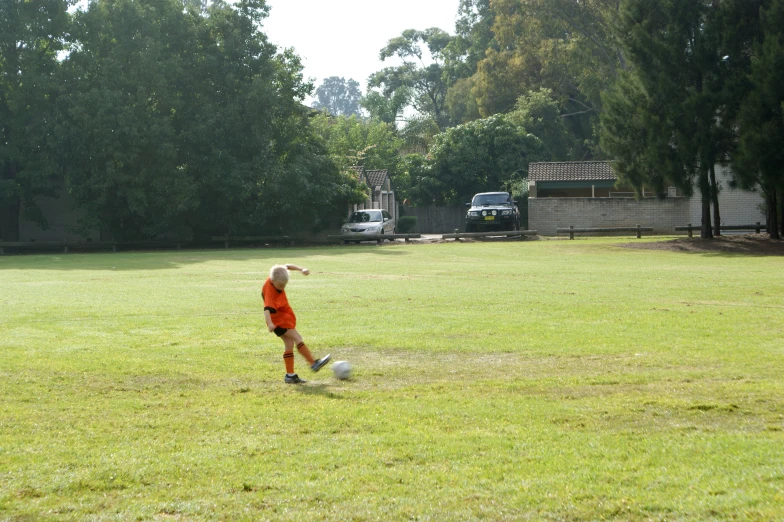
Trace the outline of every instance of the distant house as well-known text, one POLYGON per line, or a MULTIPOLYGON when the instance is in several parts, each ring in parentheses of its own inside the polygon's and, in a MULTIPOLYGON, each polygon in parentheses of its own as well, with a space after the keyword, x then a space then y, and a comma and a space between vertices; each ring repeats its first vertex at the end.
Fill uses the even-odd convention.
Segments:
MULTIPOLYGON (((529 171, 528 227, 543 235, 556 235, 556 228, 566 228, 571 225, 578 227, 632 227, 638 224, 645 227, 653 227, 655 233, 673 234, 675 226, 701 223, 701 198, 697 189, 693 197, 686 199, 677 187, 669 187, 665 198, 657 198, 655 193, 645 191, 642 199, 635 199, 633 188, 619 184, 610 161, 589 161, 585 162, 562 162, 530 163, 529 171)), ((716 165, 716 174, 721 190, 719 197, 719 206, 723 223, 729 225, 742 225, 766 221, 761 209, 762 198, 760 194, 731 188, 731 173, 728 167, 716 165)))
POLYGON ((386 209, 396 221, 398 217, 397 204, 387 169, 371 170, 366 170, 361 166, 350 167, 356 174, 358 180, 364 183, 368 186, 370 194, 366 202, 349 206, 348 213, 358 210, 371 209, 386 209))
MULTIPOLYGON (((634 191, 632 187, 620 185, 609 161, 586 161, 584 162, 550 162, 530 163, 529 168, 529 197, 585 197, 596 198, 619 197, 634 197, 634 191)), ((682 196, 681 192, 674 187, 668 187, 668 197, 682 196)), ((645 196, 655 197, 653 193, 645 192, 645 196)))

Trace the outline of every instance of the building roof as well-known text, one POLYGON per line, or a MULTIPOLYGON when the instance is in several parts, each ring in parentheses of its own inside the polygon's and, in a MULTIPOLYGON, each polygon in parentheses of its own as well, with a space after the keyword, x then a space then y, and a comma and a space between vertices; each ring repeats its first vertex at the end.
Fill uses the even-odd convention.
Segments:
POLYGON ((387 178, 388 174, 388 170, 384 169, 382 170, 370 170, 364 171, 365 176, 367 180, 369 186, 374 189, 379 186, 383 186, 384 183, 387 178))
POLYGON ((587 161, 583 162, 546 162, 530 163, 528 177, 530 181, 615 181, 617 178, 612 170, 611 162, 607 161, 587 161))

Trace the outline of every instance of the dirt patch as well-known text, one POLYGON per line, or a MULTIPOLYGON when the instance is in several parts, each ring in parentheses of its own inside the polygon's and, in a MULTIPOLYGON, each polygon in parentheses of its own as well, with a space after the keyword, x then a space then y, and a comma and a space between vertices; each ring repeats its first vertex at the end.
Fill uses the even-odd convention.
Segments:
POLYGON ((784 256, 784 240, 771 240, 767 234, 746 234, 744 235, 731 235, 723 236, 712 239, 690 238, 681 238, 659 242, 631 243, 620 245, 627 248, 693 253, 725 253, 772 256, 784 256))

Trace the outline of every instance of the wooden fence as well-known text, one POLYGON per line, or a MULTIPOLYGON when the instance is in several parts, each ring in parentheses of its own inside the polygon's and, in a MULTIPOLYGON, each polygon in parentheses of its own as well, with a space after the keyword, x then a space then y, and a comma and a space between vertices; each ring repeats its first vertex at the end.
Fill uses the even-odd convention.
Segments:
POLYGON ((417 224, 413 232, 428 234, 451 233, 456 229, 460 230, 464 230, 465 226, 466 207, 438 207, 434 206, 422 207, 417 207, 401 206, 399 216, 415 216, 417 219, 417 224))
MULTIPOLYGON (((720 225, 720 231, 747 230, 754 230, 758 235, 763 229, 767 229, 767 224, 761 224, 760 222, 756 222, 756 224, 751 225, 720 225)), ((689 224, 686 226, 675 226, 675 231, 688 231, 688 237, 693 237, 693 231, 701 231, 701 225, 695 225, 689 224)))
POLYGON ((556 231, 559 234, 564 233, 568 233, 572 241, 575 233, 599 234, 608 233, 618 233, 635 232, 638 239, 641 238, 641 232, 653 232, 653 227, 641 227, 639 224, 634 227, 581 227, 575 228, 573 225, 568 228, 557 228, 556 231))

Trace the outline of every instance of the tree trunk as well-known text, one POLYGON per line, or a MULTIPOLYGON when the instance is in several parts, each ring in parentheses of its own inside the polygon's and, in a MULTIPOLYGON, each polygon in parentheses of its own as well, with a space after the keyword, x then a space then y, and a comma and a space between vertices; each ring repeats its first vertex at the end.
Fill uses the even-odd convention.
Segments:
POLYGON ((718 196, 719 188, 716 181, 715 172, 715 165, 711 162, 710 169, 710 174, 711 192, 713 208, 713 224, 714 228, 713 232, 715 236, 721 236, 721 222, 719 204, 718 196))
POLYGON ((701 224, 701 239, 712 239, 713 237, 711 223, 711 191, 708 168, 704 161, 700 166, 699 183, 701 198, 702 213, 701 224))
POLYGON ((779 199, 779 205, 781 212, 779 222, 779 224, 781 228, 781 235, 784 236, 784 191, 779 199))
POLYGON ((768 228, 770 239, 780 239, 777 218, 777 194, 775 189, 772 189, 768 198, 768 210, 767 214, 768 224, 768 228))
POLYGON ((783 235, 784 237, 784 194, 782 194, 780 208, 781 206, 781 219, 779 219, 779 225, 781 228, 781 235, 783 235))
POLYGON ((20 198, 16 198, 14 202, 3 205, 0 205, 0 240, 5 241, 19 241, 19 230, 20 198))

